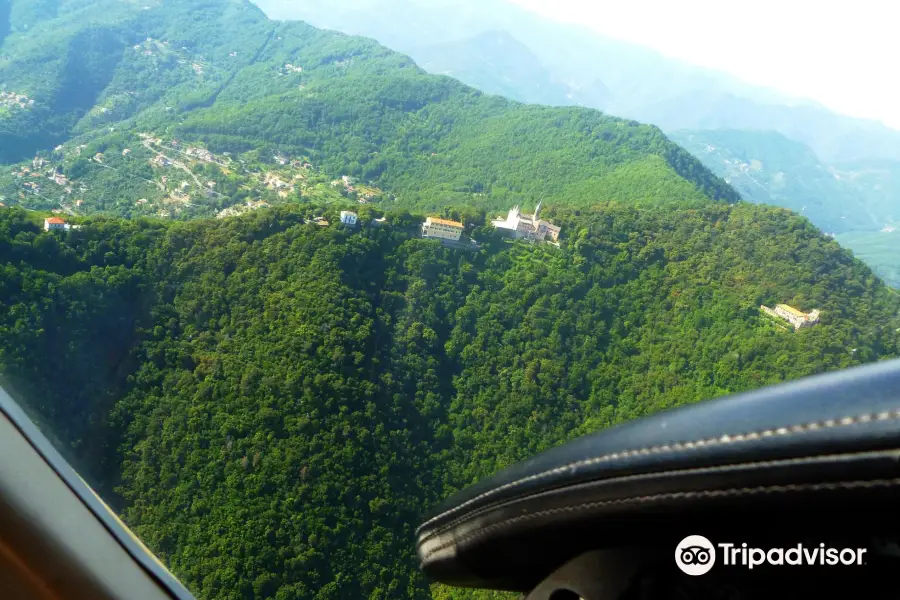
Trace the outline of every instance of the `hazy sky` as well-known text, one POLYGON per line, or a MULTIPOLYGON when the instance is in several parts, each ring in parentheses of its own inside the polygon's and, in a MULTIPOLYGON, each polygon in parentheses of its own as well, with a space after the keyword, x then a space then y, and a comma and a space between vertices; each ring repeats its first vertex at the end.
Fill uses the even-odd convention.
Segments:
POLYGON ((649 46, 667 55, 699 65, 729 72, 751 83, 767 86, 792 95, 812 98, 834 110, 854 116, 878 119, 890 126, 900 129, 900 38, 898 31, 900 4, 892 0, 617 0, 512 0, 517 4, 557 20, 585 24, 605 35, 649 46))

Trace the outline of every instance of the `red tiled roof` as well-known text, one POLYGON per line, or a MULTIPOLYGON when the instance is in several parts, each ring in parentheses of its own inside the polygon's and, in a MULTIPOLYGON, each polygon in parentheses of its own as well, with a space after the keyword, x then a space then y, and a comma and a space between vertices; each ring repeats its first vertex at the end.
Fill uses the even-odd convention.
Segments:
POLYGON ((426 220, 426 224, 430 225, 433 224, 440 224, 452 227, 459 228, 464 228, 463 224, 460 222, 434 217, 428 217, 426 220))
POLYGON ((57 217, 47 218, 46 221, 49 224, 65 224, 65 221, 62 219, 57 217))

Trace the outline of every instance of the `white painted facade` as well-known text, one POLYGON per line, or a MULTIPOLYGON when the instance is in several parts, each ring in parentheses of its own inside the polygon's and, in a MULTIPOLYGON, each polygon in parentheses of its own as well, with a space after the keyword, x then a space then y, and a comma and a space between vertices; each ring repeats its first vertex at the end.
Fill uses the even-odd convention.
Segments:
POLYGON ((428 217, 422 227, 422 233, 423 237, 427 237, 445 239, 453 241, 459 241, 464 228, 463 223, 432 217, 428 217))
POLYGON ((539 217, 542 204, 539 203, 533 215, 522 215, 519 205, 510 210, 506 218, 492 220, 492 224, 495 228, 511 231, 516 239, 527 239, 537 241, 543 241, 548 239, 554 242, 558 241, 561 228, 539 217))
POLYGON ((44 223, 44 231, 59 230, 66 230, 70 227, 61 218, 55 217, 45 218, 44 223))

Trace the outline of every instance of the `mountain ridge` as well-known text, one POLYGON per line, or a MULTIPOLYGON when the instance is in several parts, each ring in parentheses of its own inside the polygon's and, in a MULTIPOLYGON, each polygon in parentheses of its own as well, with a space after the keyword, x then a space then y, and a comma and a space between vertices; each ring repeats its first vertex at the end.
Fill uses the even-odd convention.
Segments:
POLYGON ((900 132, 876 121, 838 115, 819 104, 793 98, 744 82, 733 76, 671 59, 652 49, 602 36, 584 26, 549 21, 506 1, 457 3, 453 6, 418 2, 360 2, 353 0, 323 3, 313 0, 297 5, 275 0, 257 0, 260 7, 281 19, 303 19, 314 25, 378 38, 416 58, 415 51, 430 43, 460 42, 486 30, 503 30, 530 48, 542 61, 542 67, 564 74, 561 80, 583 77, 586 84, 599 79, 619 97, 595 108, 623 117, 653 123, 666 130, 706 128, 711 122, 731 129, 748 124, 739 120, 718 121, 730 112, 740 118, 740 111, 767 115, 762 129, 772 129, 771 122, 777 122, 783 133, 810 145, 824 161, 837 161, 864 158, 900 158, 900 132), (700 88, 707 95, 727 100, 730 95, 738 100, 725 103, 718 118, 703 97, 690 94, 700 88), (686 99, 669 113, 653 106, 662 99, 680 96, 686 99), (703 114, 689 118, 680 112, 694 110, 698 100, 716 120, 702 121, 703 114), (409 29, 399 24, 408 22, 416 24, 409 29))
POLYGON ((684 142, 694 155, 721 177, 734 176, 732 168, 681 137, 685 133, 722 138, 716 131, 744 130, 742 135, 731 134, 725 154, 749 157, 768 165, 782 163, 787 152, 804 153, 796 144, 802 144, 815 158, 787 162, 796 172, 783 171, 789 183, 767 180, 765 185, 749 180, 746 173, 738 175, 748 201, 769 202, 799 210, 814 204, 813 221, 829 233, 855 232, 841 238, 895 285, 900 285, 891 274, 900 268, 900 255, 895 259, 870 249, 877 247, 881 229, 894 223, 897 217, 889 207, 900 202, 900 141, 900 133, 876 121, 840 115, 815 102, 792 98, 742 82, 731 76, 669 59, 654 50, 602 36, 582 25, 551 22, 507 1, 442 3, 339 0, 326 4, 312 0, 299 5, 273 0, 258 0, 261 7, 280 18, 304 18, 315 24, 382 39, 422 61, 425 67, 450 73, 488 93, 499 93, 518 100, 556 105, 581 105, 660 126, 671 139, 684 142), (834 177, 845 177, 843 181, 829 181, 804 165, 816 161, 834 177), (773 130, 786 140, 762 148, 755 142, 773 130), (514 40, 515 44, 485 45, 485 31, 514 40), (407 21, 416 24, 412 29, 401 25, 407 21))
MULTIPOLYGON (((462 42, 450 41, 440 44, 435 44, 412 50, 409 54, 417 56, 417 63, 426 71, 447 75, 466 82, 486 93, 508 97, 527 103, 546 104, 557 106, 576 105, 569 97, 572 93, 566 93, 568 86, 554 77, 550 71, 540 66, 540 61, 529 49, 506 31, 487 31, 462 42), (459 61, 458 52, 473 52, 474 57, 488 57, 484 64, 476 65, 474 69, 461 73, 454 70, 459 61), (501 82, 494 81, 492 74, 503 71, 508 78, 501 82), (510 45, 516 46, 517 50, 511 55, 497 50, 510 45), (515 57, 515 61, 504 61, 509 56, 515 57), (484 75, 479 73, 478 66, 484 69, 484 75), (503 63, 495 64, 496 57, 503 63)), ((463 64, 475 64, 476 60, 465 60, 463 64)))
MULTIPOLYGON (((19 110, 6 119, 7 137, 33 138, 30 144, 7 144, 3 148, 46 169, 40 184, 31 179, 29 163, 19 163, 0 176, 0 192, 6 200, 42 209, 58 208, 76 214, 104 211, 125 215, 165 211, 183 216, 209 216, 234 204, 271 195, 254 182, 273 166, 275 153, 291 154, 298 162, 311 162, 333 181, 347 175, 386 193, 377 201, 435 210, 466 203, 488 210, 505 210, 511 204, 539 201, 585 204, 606 200, 640 203, 738 201, 738 194, 655 128, 579 107, 556 108, 525 105, 481 93, 454 80, 426 74, 407 57, 369 40, 316 29, 304 23, 271 22, 249 2, 208 0, 202 4, 167 3, 140 8, 116 5, 126 16, 109 36, 115 69, 109 74, 103 61, 86 61, 79 69, 99 68, 91 106, 70 103, 56 110, 46 101, 68 88, 44 84, 47 93, 30 91, 35 74, 16 65, 32 65, 45 50, 6 64, 3 72, 10 84, 36 95, 35 108, 19 110), (162 147, 146 148, 146 140, 155 138, 166 143, 191 142, 222 156, 235 154, 236 170, 191 159, 181 165, 155 164, 162 147), (46 139, 25 124, 31 114, 45 118, 47 134, 61 123, 68 123, 69 139, 46 139), (200 182, 201 175, 217 185, 228 185, 237 191, 226 196, 200 182), (177 176, 185 194, 174 196, 167 180, 177 176), (36 157, 31 151, 35 144, 45 147, 36 157), (191 173, 186 180, 175 169, 191 173)), ((54 34, 63 27, 76 42, 83 33, 61 16, 46 27, 54 34)), ((298 180, 287 184, 289 198, 273 195, 274 202, 301 200, 306 184, 298 180)), ((97 20, 111 19, 101 5, 88 6, 97 20)), ((18 42, 4 45, 5 52, 19 48, 18 42)))

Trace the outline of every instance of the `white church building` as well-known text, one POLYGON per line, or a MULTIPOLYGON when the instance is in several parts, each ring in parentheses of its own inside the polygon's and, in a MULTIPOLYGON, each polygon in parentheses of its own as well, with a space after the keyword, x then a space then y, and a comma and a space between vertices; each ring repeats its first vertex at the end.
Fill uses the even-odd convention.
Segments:
POLYGON ((534 214, 530 215, 522 214, 518 205, 511 209, 505 219, 495 219, 491 221, 494 228, 512 231, 516 239, 527 239, 535 241, 544 241, 548 239, 557 242, 561 228, 539 218, 542 203, 539 202, 534 214))

